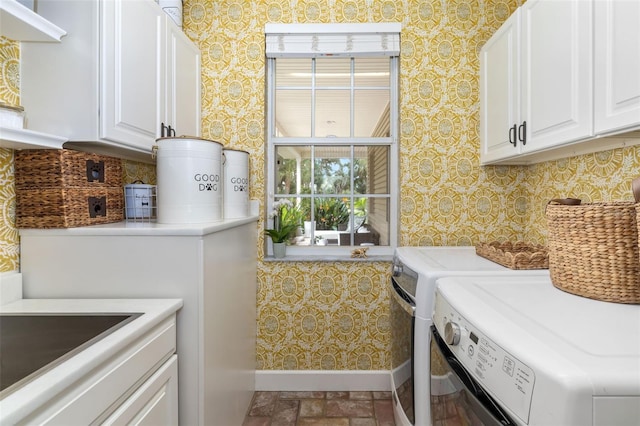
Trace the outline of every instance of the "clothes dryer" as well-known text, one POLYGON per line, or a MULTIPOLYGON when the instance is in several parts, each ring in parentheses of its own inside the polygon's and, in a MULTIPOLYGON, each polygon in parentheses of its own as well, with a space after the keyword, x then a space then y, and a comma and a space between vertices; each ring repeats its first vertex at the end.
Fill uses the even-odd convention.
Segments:
POLYGON ((514 276, 548 276, 548 270, 512 270, 477 255, 474 247, 400 247, 395 250, 390 283, 391 305, 391 384, 395 421, 398 426, 430 426, 429 389, 430 339, 436 282, 440 277, 457 276, 499 275, 514 276))

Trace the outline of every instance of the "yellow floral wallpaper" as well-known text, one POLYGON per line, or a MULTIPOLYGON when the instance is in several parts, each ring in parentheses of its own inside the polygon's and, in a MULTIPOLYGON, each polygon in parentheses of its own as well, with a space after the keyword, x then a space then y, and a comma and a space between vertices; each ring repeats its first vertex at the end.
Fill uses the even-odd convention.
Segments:
MULTIPOLYGON (((15 189, 13 161, 13 150, 0 148, 0 272, 17 270, 19 265, 19 237, 15 225, 15 189)), ((19 105, 19 64, 20 55, 19 44, 0 36, 0 102, 12 105, 19 105)))
MULTIPOLYGON (((518 6, 517 1, 356 1, 334 0, 312 1, 238 1, 186 0, 183 8, 185 33, 198 43, 203 54, 203 136, 250 152, 252 161, 251 199, 264 200, 264 23, 292 23, 402 22, 401 91, 401 245, 453 245, 472 244, 480 238, 514 239, 523 234, 528 215, 523 168, 496 167, 484 170, 478 167, 478 52, 484 42, 518 6)), ((258 369, 384 369, 389 367, 389 296, 386 288, 390 266, 388 262, 360 263, 260 262, 258 278, 258 369)))
MULTIPOLYGON (((640 147, 625 148, 524 167, 479 167, 478 52, 486 40, 524 0, 248 0, 184 0, 184 31, 202 50, 202 122, 203 136, 251 153, 251 198, 259 200, 264 211, 264 24, 268 22, 289 23, 401 22, 403 26, 401 52, 400 245, 467 245, 482 240, 524 240, 545 243, 544 205, 549 198, 573 196, 593 201, 631 199, 630 180, 640 174, 640 147)), ((386 289, 390 266, 388 262, 262 262, 262 235, 260 231, 258 278, 258 368, 269 370, 286 369, 387 369, 389 365, 389 296, 386 289)), ((0 240, 0 270, 12 270, 18 265, 17 235, 12 226, 13 191, 12 151, 0 149, 0 201, 2 205, 0 240)), ((20 78, 13 72, 19 49, 0 39, 0 101, 12 92, 10 80, 20 78)), ((149 179, 154 172, 141 165, 125 163, 125 179, 149 179)))

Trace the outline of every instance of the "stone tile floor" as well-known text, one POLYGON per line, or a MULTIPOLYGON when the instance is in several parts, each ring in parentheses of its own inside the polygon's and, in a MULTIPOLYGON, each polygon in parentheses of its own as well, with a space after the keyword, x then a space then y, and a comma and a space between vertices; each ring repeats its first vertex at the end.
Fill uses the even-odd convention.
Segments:
POLYGON ((246 417, 243 426, 395 426, 390 392, 363 391, 355 392, 337 392, 333 391, 321 392, 274 392, 256 391, 246 417))

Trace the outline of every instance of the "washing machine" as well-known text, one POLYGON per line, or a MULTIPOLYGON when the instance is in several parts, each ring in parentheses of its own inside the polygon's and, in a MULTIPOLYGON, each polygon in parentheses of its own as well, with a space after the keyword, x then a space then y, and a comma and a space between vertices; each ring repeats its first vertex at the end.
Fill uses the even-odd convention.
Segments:
POLYGON ((443 247, 400 247, 395 250, 390 283, 391 305, 391 386, 395 421, 397 426, 430 426, 430 379, 429 375, 431 327, 436 281, 441 277, 460 276, 503 275, 508 276, 549 276, 548 270, 513 270, 476 255, 475 246, 455 247, 441 246, 443 247))
POLYGON ((535 426, 561 425, 566 426, 636 426, 640 424, 640 305, 605 302, 574 295, 555 288, 548 277, 451 277, 438 280, 433 313, 431 410, 434 423, 441 425, 457 425, 461 424, 535 426))

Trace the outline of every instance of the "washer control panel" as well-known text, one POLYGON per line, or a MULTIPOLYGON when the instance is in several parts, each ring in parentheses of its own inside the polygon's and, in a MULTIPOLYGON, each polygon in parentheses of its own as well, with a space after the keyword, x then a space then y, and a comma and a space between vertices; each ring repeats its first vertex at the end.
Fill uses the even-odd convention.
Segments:
POLYGON ((433 317, 435 326, 450 350, 471 376, 486 390, 500 402, 503 407, 511 411, 524 421, 528 422, 535 377, 533 370, 503 349, 457 312, 440 292, 436 292, 434 313, 433 317))

